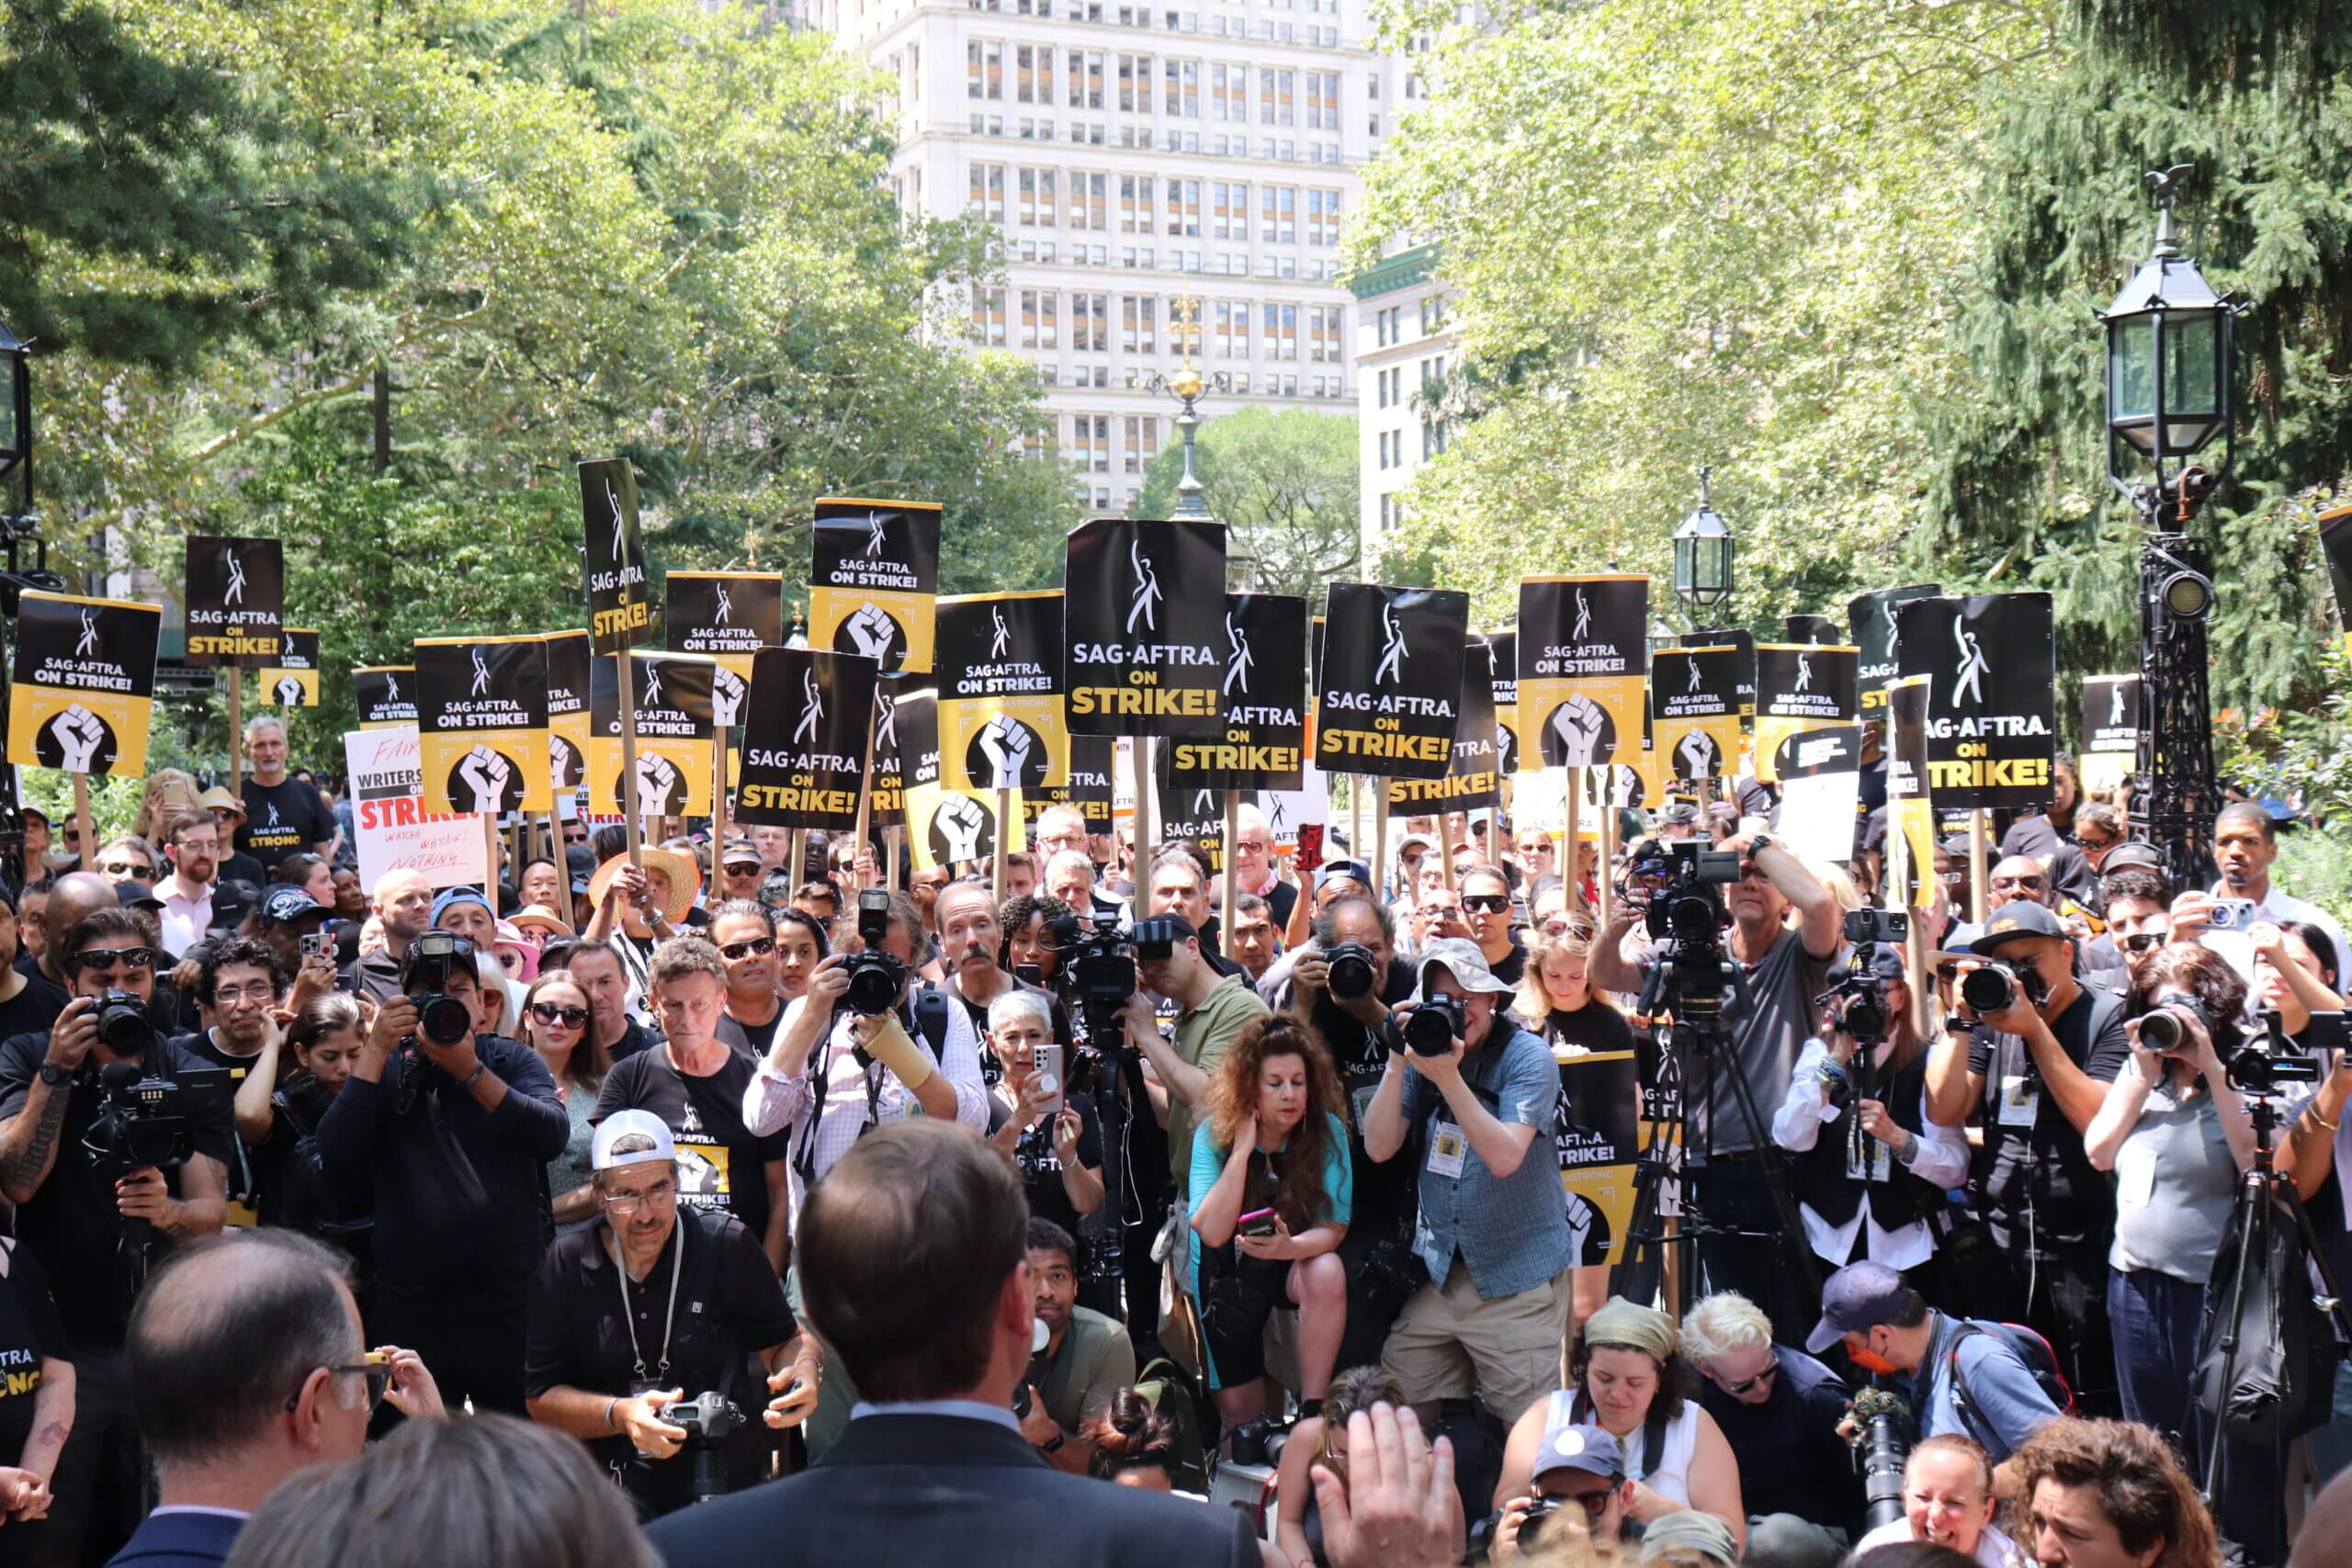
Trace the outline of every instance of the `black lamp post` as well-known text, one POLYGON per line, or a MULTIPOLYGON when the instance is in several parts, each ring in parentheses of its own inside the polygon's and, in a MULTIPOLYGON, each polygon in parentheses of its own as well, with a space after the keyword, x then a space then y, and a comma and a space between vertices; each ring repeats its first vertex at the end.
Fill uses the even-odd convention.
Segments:
POLYGON ((1729 600, 1734 588, 1734 536, 1728 522, 1713 508, 1710 493, 1711 468, 1702 466, 1699 470, 1699 504, 1683 521, 1673 536, 1673 585, 1675 592, 1691 609, 1695 625, 1700 611, 1712 609, 1729 600))
MULTIPOLYGON (((34 512, 32 452, 34 442, 28 344, 0 322, 0 369, 6 377, 5 408, 0 410, 0 551, 5 553, 5 570, 0 570, 0 733, 6 729, 9 671, 12 664, 12 626, 26 587, 62 592, 63 581, 46 568, 46 549, 34 512), (36 556, 30 570, 19 559, 19 545, 31 542, 36 556)), ((13 768, 0 768, 0 853, 20 850, 24 840, 13 768)))
POLYGON ((2138 739, 2136 792, 2150 840, 2163 852, 2169 877, 2177 886, 2200 886, 2211 877, 2211 840, 2220 797, 2213 773, 2208 683, 2207 620, 2215 596, 2207 551, 2188 536, 2188 525, 2233 460, 2235 306, 2215 292, 2179 244, 2172 208, 2188 164, 2150 173, 2159 213, 2154 250, 2101 316, 2106 334, 2107 469, 2110 480, 2148 529, 2142 558, 2140 591, 2143 722, 2138 739), (2222 444, 2219 462, 2211 469, 2191 461, 2219 435, 2222 444))
POLYGON ((15 525, 29 518, 32 509, 32 478, 31 457, 33 435, 28 345, 0 321, 0 369, 5 369, 7 383, 5 407, 0 407, 0 524, 6 524, 13 534, 15 525))

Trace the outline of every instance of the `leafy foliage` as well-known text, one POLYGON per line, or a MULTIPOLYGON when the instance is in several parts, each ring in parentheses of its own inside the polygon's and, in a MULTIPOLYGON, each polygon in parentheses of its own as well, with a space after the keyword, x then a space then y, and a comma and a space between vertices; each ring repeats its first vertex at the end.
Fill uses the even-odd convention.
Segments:
MULTIPOLYGON (((1196 437, 1195 468, 1211 514, 1229 526, 1228 559, 1254 561, 1254 580, 1261 591, 1317 599, 1328 581, 1354 579, 1360 570, 1358 421, 1302 409, 1281 411, 1247 407, 1204 419, 1196 437)), ((1136 516, 1164 517, 1170 513, 1184 468, 1181 442, 1154 458, 1136 506, 1136 516)))

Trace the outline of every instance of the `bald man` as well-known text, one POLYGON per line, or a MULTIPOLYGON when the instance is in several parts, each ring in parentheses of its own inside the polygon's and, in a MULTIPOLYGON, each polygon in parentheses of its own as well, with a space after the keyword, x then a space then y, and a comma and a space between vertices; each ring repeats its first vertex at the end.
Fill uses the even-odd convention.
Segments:
MULTIPOLYGON (((63 936, 89 912, 119 906, 111 884, 96 874, 76 872, 56 878, 46 907, 45 929, 58 937, 44 947, 33 967, 26 971, 71 993, 74 987, 62 969, 63 936)), ((19 960, 18 968, 26 968, 26 961, 19 960)))
POLYGON ((424 874, 411 869, 398 868, 385 873, 378 881, 370 905, 382 931, 385 945, 380 951, 365 953, 339 971, 338 988, 380 1003, 401 993, 401 976, 408 949, 414 938, 430 928, 434 894, 424 874))

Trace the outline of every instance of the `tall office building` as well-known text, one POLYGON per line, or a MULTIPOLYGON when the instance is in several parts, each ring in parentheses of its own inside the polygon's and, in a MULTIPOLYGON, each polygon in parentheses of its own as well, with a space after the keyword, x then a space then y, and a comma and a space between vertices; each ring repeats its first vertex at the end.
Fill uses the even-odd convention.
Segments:
POLYGON ((802 0, 800 24, 823 28, 896 80, 900 140, 889 178, 903 209, 935 217, 978 215, 1003 232, 1006 278, 971 301, 973 340, 1035 361, 1062 453, 1079 466, 1090 510, 1122 510, 1135 500, 1149 461, 1172 436, 1173 401, 1147 382, 1178 364, 1180 300, 1196 311, 1195 364, 1230 378, 1231 390, 1203 400, 1204 418, 1248 405, 1355 412, 1348 321, 1354 299, 1340 281, 1340 231, 1355 207, 1360 169, 1380 145, 1407 83, 1400 62, 1372 51, 1364 0, 802 0))
POLYGON ((1359 417, 1361 538, 1363 560, 1373 562, 1382 542, 1404 519, 1403 492, 1421 468, 1445 449, 1449 426, 1443 412, 1449 362, 1458 363, 1447 306, 1448 289, 1436 274, 1434 246, 1409 244, 1396 249, 1349 280, 1354 299, 1353 359, 1359 417))

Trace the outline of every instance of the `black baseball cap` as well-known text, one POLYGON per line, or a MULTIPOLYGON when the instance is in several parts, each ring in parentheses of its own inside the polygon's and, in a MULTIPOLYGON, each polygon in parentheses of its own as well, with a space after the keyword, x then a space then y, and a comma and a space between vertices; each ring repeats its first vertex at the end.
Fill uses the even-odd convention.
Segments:
POLYGON ((1849 1264, 1833 1274, 1823 1287, 1823 1313, 1806 1341, 1806 1350, 1816 1357, 1839 1341, 1847 1332, 1860 1333, 1873 1326, 1891 1322, 1909 1293, 1898 1270, 1871 1259, 1849 1264))
POLYGON ((259 908, 261 919, 269 924, 284 924, 312 917, 325 917, 330 911, 301 887, 283 884, 270 886, 262 897, 259 908))
POLYGON ((1991 913, 1983 931, 1973 941, 1973 951, 1981 956, 1993 956, 2004 942, 2029 937, 2067 938, 2070 934, 2055 914, 2041 904, 2020 899, 2006 904, 1991 913))

